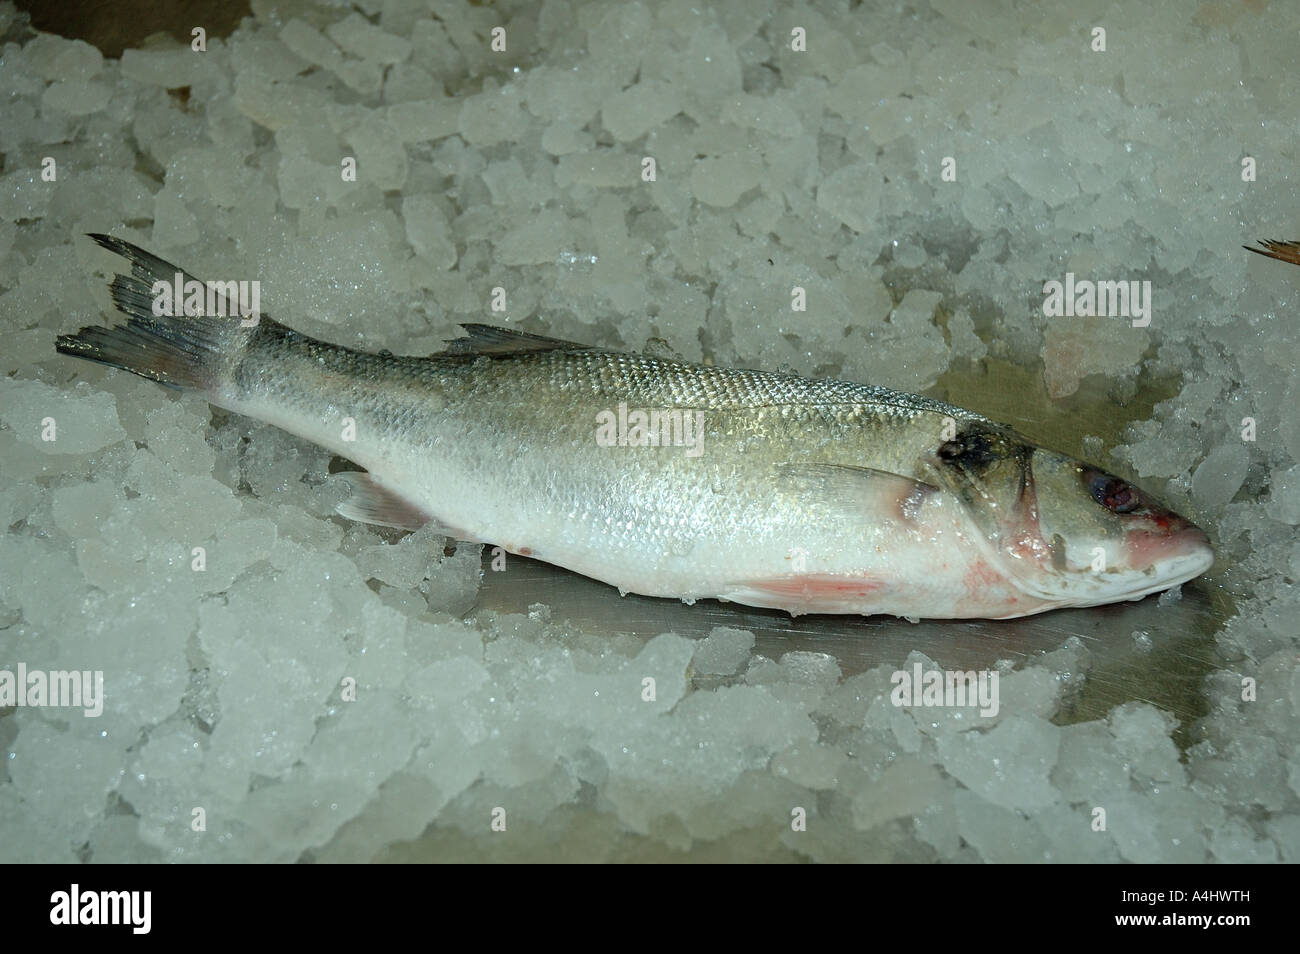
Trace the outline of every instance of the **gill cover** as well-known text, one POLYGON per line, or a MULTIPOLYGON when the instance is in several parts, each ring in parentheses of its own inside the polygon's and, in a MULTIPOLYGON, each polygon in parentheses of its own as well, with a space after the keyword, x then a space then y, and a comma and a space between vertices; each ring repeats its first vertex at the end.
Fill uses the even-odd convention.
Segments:
POLYGON ((1036 567, 1050 557, 1038 531, 1038 505, 1032 463, 1035 448, 1010 429, 980 422, 970 425, 952 439, 940 445, 929 463, 935 482, 957 496, 988 543, 1001 555, 1016 561, 1032 563, 1036 567))

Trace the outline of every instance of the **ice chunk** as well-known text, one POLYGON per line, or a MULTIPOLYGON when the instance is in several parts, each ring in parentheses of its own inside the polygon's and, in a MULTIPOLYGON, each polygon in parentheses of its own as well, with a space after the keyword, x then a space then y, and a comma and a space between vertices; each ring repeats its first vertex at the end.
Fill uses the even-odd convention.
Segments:
POLYGON ((1169 735, 1176 725, 1176 719, 1150 705, 1135 702, 1125 704, 1112 711, 1109 720, 1115 739, 1116 748, 1132 767, 1135 776, 1155 782, 1182 781, 1183 771, 1177 751, 1169 735))
POLYGON ((514 265, 544 264, 556 262, 564 251, 573 249, 574 233, 567 216, 560 209, 547 209, 508 232, 498 245, 498 257, 503 264, 514 265))
POLYGON ((83 116, 98 112, 108 104, 112 92, 109 87, 100 82, 83 80, 64 80, 54 83, 49 86, 42 98, 43 108, 78 116, 83 116))
POLYGON ((625 142, 637 139, 680 112, 680 105, 673 87, 666 82, 649 80, 632 86, 615 94, 603 103, 600 119, 616 140, 625 142))
POLYGON ((344 59, 337 46, 324 36, 316 29, 301 19, 293 18, 280 31, 279 38, 293 53, 310 63, 337 71, 344 59))
POLYGON ((454 100, 439 100, 435 99, 393 104, 386 109, 386 117, 403 142, 427 142, 442 139, 457 132, 461 105, 454 100))
POLYGON ((993 728, 985 732, 942 735, 936 741, 936 749, 946 771, 989 802, 1009 808, 1033 808, 1051 804, 1060 797, 1047 778, 1058 760, 1061 729, 1037 717, 1013 714, 1004 718, 993 728))
POLYGON ((1285 471, 1275 471, 1270 484, 1270 491, 1266 506, 1269 515, 1287 524, 1300 525, 1300 464, 1285 471))
POLYGON ((1241 443, 1229 443, 1213 449, 1195 470, 1192 479, 1192 492, 1202 507, 1212 508, 1221 506, 1233 498, 1245 480, 1249 465, 1249 456, 1241 443))
POLYGON ((42 832, 42 841, 47 845, 81 845, 88 837, 105 803, 105 794, 115 788, 124 771, 123 751, 131 742, 126 739, 102 739, 89 729, 95 722, 78 716, 68 729, 61 730, 26 711, 21 712, 21 726, 7 766, 15 793, 22 797, 42 832), (68 765, 76 765, 77 772, 67 772, 68 765), (59 758, 50 758, 52 752, 61 753, 59 758))
POLYGON ((541 143, 543 149, 551 155, 562 156, 577 152, 590 151, 594 144, 594 140, 589 133, 567 124, 556 123, 548 126, 543 133, 541 143))
POLYGON ((1203 863, 1206 859, 1206 843, 1196 811, 1199 807, 1187 790, 1163 786, 1146 795, 1126 790, 1111 793, 1098 807, 1105 809, 1107 829, 1124 859, 1136 863, 1203 863))
POLYGON ((445 90, 441 82, 434 78, 428 70, 415 63, 403 62, 386 71, 383 94, 384 102, 392 104, 400 104, 441 98, 445 96, 445 90))
POLYGON ((99 74, 103 66, 103 56, 97 48, 79 39, 74 39, 60 44, 53 58, 47 79, 58 79, 86 81, 99 74))
POLYGON ((126 434, 119 421, 115 397, 80 381, 71 389, 56 388, 38 381, 9 378, 0 380, 0 418, 11 428, 19 441, 28 448, 46 454, 84 454, 94 452, 126 438, 126 434))
POLYGON ((112 481, 95 481, 65 485, 54 490, 52 500, 53 514, 56 525, 72 538, 85 538, 93 535, 98 524, 115 509, 116 504, 122 497, 120 490, 112 481))
POLYGON ((90 833, 88 840, 90 862, 97 864, 141 864, 158 863, 164 860, 164 855, 159 849, 144 842, 139 836, 139 820, 135 815, 111 814, 103 818, 90 833))
POLYGON ((173 89, 198 83, 213 72, 212 54, 194 51, 187 46, 182 48, 147 50, 130 49, 124 50, 121 59, 122 77, 139 83, 173 89))
POLYGON ((622 86, 636 75, 637 66, 645 52, 653 21, 653 17, 646 5, 639 1, 611 6, 591 19, 587 26, 587 48, 602 67, 610 71, 610 82, 616 86, 622 86))
POLYGON ((1044 336, 1043 354, 1045 383, 1051 398, 1064 398, 1076 392, 1081 379, 1088 374, 1119 374, 1134 366, 1134 355, 1140 355, 1148 347, 1149 337, 1144 329, 1129 327, 1113 318, 1056 318, 1044 336))
POLYGON ((375 26, 357 13, 351 13, 346 17, 329 25, 325 33, 344 50, 362 59, 372 60, 388 65, 401 63, 411 54, 412 46, 408 39, 387 32, 375 26))
POLYGON ((747 631, 726 627, 715 627, 706 638, 699 643, 694 654, 694 665, 697 672, 708 674, 729 675, 738 671, 748 660, 755 641, 753 634, 747 631))
POLYGON ((396 587, 407 588, 415 586, 426 578, 431 564, 437 564, 443 539, 441 535, 436 534, 431 524, 407 536, 395 545, 384 544, 362 548, 356 559, 364 576, 369 579, 377 579, 396 587))
POLYGON ((1011 168, 1011 177, 1029 196, 1042 200, 1050 206, 1061 206, 1079 193, 1078 183, 1059 159, 1043 154, 1031 155, 1011 168))
POLYGON ((772 763, 773 774, 808 788, 818 790, 834 789, 848 766, 848 758, 844 753, 832 747, 819 745, 815 746, 797 745, 776 755, 772 763))
POLYGON ((458 131, 467 143, 478 146, 487 146, 517 138, 526 122, 520 111, 521 92, 514 84, 498 89, 492 89, 465 99, 459 114, 458 131))
POLYGON ((725 208, 734 205, 743 194, 756 186, 761 179, 762 167, 757 157, 746 154, 731 154, 723 156, 706 158, 698 161, 691 170, 690 180, 692 193, 701 201, 716 207, 725 208))
POLYGON ((564 189, 576 184, 598 188, 629 187, 638 182, 637 165, 631 157, 619 151, 600 148, 566 155, 561 158, 556 175, 556 184, 564 189))
POLYGON ((403 771, 395 773, 382 784, 374 797, 361 813, 341 827, 332 840, 315 854, 319 862, 369 862, 383 846, 415 839, 449 799, 430 780, 417 774, 403 771))
POLYGON ((971 792, 960 790, 952 795, 960 836, 975 848, 984 861, 995 864, 1013 861, 1046 860, 1050 849, 1050 841, 1033 818, 998 804, 988 802, 971 792))
POLYGON ((890 314, 888 324, 864 321, 851 329, 843 344, 846 355, 844 376, 866 383, 889 386, 913 392, 923 391, 934 384, 948 364, 949 351, 944 341, 942 331, 935 321, 936 310, 943 297, 941 293, 914 287, 890 314))
POLYGON ((936 767, 928 761, 904 757, 886 770, 879 780, 865 787, 853 797, 853 823, 857 828, 868 829, 892 819, 910 817, 942 798, 947 787, 936 767))
POLYGON ((1216 861, 1223 863, 1248 864, 1273 863, 1278 862, 1278 852, 1274 844, 1267 840, 1257 837, 1251 829, 1240 819, 1232 819, 1214 832, 1210 840, 1210 850, 1216 861))
POLYGON ((746 681, 751 684, 791 683, 817 687, 823 690, 829 690, 837 684, 841 675, 839 666, 835 659, 827 654, 803 651, 784 653, 776 665, 761 657, 756 657, 746 675, 746 681))
POLYGON ((862 163, 844 167, 826 177, 817 188, 817 204, 819 208, 856 232, 866 232, 879 215, 881 198, 883 191, 883 180, 878 170, 870 164, 862 163))
POLYGON ((955 356, 979 360, 987 354, 987 347, 975 330, 974 323, 968 311, 958 308, 950 316, 947 326, 951 347, 955 356))
POLYGON ((427 582, 421 586, 425 592, 430 609, 442 611, 458 617, 466 613, 474 606, 482 577, 482 546, 459 542, 452 556, 443 556, 435 572, 431 569, 427 582))
POLYGON ((457 259, 456 245, 450 236, 450 228, 435 197, 423 195, 409 195, 402 199, 402 215, 408 240, 418 256, 432 262, 435 268, 445 270, 453 267, 457 259))
POLYGON ((747 128, 752 128, 768 134, 783 137, 794 137, 800 135, 804 128, 796 102, 792 97, 782 95, 762 96, 742 94, 726 101, 722 108, 721 121, 747 128))

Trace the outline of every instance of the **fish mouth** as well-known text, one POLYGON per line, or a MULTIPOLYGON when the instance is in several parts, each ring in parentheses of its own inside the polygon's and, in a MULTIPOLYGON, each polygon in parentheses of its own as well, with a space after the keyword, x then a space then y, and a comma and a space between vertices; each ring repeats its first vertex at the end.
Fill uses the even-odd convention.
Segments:
POLYGON ((1002 548, 985 544, 987 557, 1004 568, 1007 575, 1025 595, 1041 602, 1043 609, 1084 608, 1137 600, 1185 583, 1209 570, 1215 561, 1215 553, 1207 533, 1188 521, 1173 514, 1177 529, 1162 532, 1132 531, 1127 534, 1123 544, 1126 562, 1103 574, 1060 573, 1043 566, 1041 551, 1051 549, 1039 536, 1030 559, 1007 560, 1008 553, 1002 548), (1025 573, 1026 566, 1014 566, 1023 561, 1028 564, 1038 563, 1039 573, 1025 573))
POLYGON ((1207 533, 1184 520, 1186 527, 1168 535, 1131 534, 1125 545, 1140 556, 1131 569, 1122 572, 1121 580, 1108 581, 1100 586, 1093 598, 1069 598, 1058 603, 1062 607, 1088 607, 1128 601, 1132 602, 1185 583, 1207 571, 1214 563, 1215 555, 1207 533))
POLYGON ((1136 599, 1155 591, 1184 583, 1207 571, 1214 564, 1215 554, 1208 535, 1197 526, 1179 518, 1183 526, 1171 533, 1157 536, 1143 533, 1129 535, 1126 544, 1132 566, 1148 566, 1154 577, 1129 598, 1136 599))

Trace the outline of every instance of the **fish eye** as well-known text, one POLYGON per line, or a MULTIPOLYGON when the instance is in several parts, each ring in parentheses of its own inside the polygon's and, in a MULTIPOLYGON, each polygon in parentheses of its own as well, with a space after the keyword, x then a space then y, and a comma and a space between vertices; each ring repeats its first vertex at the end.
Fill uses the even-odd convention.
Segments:
POLYGON ((1115 513, 1128 513, 1137 509, 1141 502, 1139 491, 1133 486, 1114 476, 1100 472, 1094 471, 1089 482, 1089 488, 1094 500, 1102 506, 1115 513))

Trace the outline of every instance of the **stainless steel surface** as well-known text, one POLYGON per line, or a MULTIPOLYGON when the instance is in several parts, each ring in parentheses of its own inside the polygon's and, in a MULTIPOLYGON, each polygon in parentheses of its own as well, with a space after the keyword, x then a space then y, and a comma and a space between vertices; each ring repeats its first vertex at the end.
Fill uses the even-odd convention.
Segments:
POLYGON ((1154 595, 1139 602, 1084 609, 1060 610, 1011 621, 923 621, 914 624, 897 618, 823 615, 792 617, 783 612, 703 600, 691 606, 672 600, 619 594, 615 588, 547 564, 510 555, 505 571, 492 572, 489 552, 485 550, 483 585, 475 612, 526 613, 530 604, 548 604, 553 622, 594 632, 625 633, 647 638, 669 631, 688 638, 703 638, 718 625, 745 629, 756 635, 755 652, 774 659, 790 651, 820 652, 835 657, 846 677, 883 665, 901 666, 910 652, 917 649, 946 669, 992 669, 1002 659, 1017 665, 1061 648, 1072 635, 1081 638, 1089 654, 1089 670, 1082 688, 1070 697, 1056 721, 1065 723, 1105 717, 1111 707, 1133 700, 1147 701, 1173 713, 1183 723, 1179 737, 1204 710, 1199 683, 1215 666, 1213 633, 1236 612, 1226 592, 1205 576, 1183 586, 1181 598, 1162 607, 1154 595), (1146 633, 1150 642, 1139 641, 1133 633, 1146 633))

